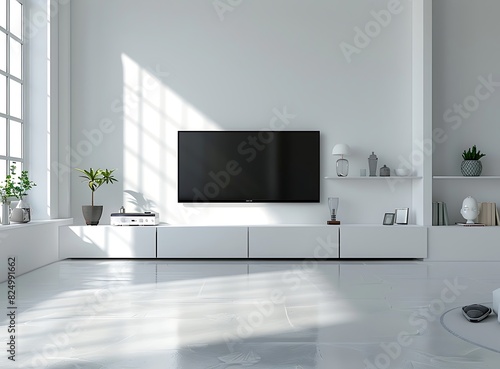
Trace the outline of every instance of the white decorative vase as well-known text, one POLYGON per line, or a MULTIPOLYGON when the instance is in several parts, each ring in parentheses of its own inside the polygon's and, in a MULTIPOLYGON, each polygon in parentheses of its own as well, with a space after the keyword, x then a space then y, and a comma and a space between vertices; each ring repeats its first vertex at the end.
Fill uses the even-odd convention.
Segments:
POLYGON ((1 205, 2 210, 2 214, 1 219, 2 225, 9 225, 10 223, 10 211, 11 211, 9 202, 2 203, 2 207, 1 205))
MULTIPOLYGON (((500 305, 500 288, 493 291, 493 310, 498 316, 498 313, 500 305)), ((500 320, 500 315, 499 317, 499 322, 500 320)))

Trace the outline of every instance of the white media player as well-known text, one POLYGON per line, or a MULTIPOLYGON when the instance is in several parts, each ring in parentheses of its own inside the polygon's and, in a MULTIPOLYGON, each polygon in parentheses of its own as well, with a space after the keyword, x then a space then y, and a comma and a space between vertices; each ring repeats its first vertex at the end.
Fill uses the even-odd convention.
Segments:
POLYGON ((154 212, 145 212, 143 213, 111 213, 110 220, 110 225, 125 226, 136 226, 159 225, 159 214, 154 212))

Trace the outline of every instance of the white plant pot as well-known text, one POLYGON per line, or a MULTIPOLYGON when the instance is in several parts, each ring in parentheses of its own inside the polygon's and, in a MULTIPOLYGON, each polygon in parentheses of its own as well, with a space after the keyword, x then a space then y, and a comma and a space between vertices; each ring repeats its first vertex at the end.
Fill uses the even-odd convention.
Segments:
POLYGON ((1 206, 2 210, 2 214, 1 219, 2 225, 9 225, 10 223, 10 211, 11 213, 10 203, 8 202, 4 203, 3 202, 1 206))

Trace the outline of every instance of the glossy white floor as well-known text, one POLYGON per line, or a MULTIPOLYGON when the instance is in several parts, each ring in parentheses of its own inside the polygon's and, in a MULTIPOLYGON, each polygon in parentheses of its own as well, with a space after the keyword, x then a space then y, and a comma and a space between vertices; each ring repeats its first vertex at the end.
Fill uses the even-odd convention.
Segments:
MULTIPOLYGON (((225 369, 246 367, 303 369, 310 368, 386 368, 425 369, 433 368, 474 369, 499 367, 500 353, 476 346, 452 335, 439 322, 444 311, 467 304, 492 301, 492 291, 500 286, 500 262, 432 263, 415 261, 321 262, 157 261, 113 261, 67 260, 50 265, 18 277, 16 281, 15 363, 8 360, 10 318, 2 313, 0 332, 2 344, 0 368, 104 368, 191 369, 200 368, 225 369)), ((7 306, 7 286, 4 282, 0 287, 2 306, 7 306)))

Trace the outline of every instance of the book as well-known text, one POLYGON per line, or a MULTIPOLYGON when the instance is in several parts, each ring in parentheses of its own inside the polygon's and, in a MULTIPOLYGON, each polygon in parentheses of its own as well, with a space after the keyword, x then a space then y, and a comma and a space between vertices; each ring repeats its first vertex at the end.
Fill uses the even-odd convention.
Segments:
POLYGON ((444 225, 444 217, 443 206, 443 202, 438 202, 438 225, 444 225))
POLYGON ((478 208, 479 212, 478 216, 476 220, 479 223, 485 223, 487 219, 486 214, 486 203, 482 202, 479 202, 478 204, 478 208))
POLYGON ((492 209, 497 206, 493 204, 495 203, 487 202, 481 202, 478 204, 479 214, 477 220, 478 223, 482 223, 486 225, 487 226, 491 226, 495 224, 496 213, 497 212, 492 209))
POLYGON ((483 227, 486 225, 482 223, 456 223, 457 226, 470 227, 483 227))
POLYGON ((449 224, 448 214, 447 209, 446 203, 443 202, 443 222, 444 220, 443 225, 444 225, 448 226, 449 224))
POLYGON ((438 206, 437 202, 433 202, 432 205, 432 226, 437 226, 438 224, 438 206))
POLYGON ((497 215, 498 211, 495 202, 482 202, 478 204, 479 210, 479 214, 477 220, 478 223, 483 223, 487 226, 494 226, 499 224, 499 220, 497 215))
POLYGON ((491 216, 490 212, 491 213, 489 206, 489 204, 485 202, 486 203, 482 203, 480 213, 483 213, 483 219, 482 221, 485 225, 489 226, 491 216))
POLYGON ((442 226, 449 225, 449 221, 446 203, 439 201, 437 201, 432 203, 432 225, 435 226, 442 226))

